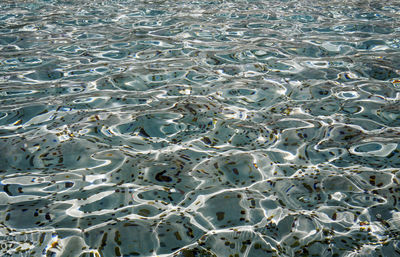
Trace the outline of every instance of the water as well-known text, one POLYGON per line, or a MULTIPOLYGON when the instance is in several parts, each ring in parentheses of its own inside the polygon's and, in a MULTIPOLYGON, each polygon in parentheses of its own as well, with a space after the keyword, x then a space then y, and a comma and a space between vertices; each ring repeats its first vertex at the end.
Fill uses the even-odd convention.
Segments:
POLYGON ((0 5, 0 246, 1 256, 219 256, 400 256, 400 145, 400 2, 396 0, 382 1, 233 0, 215 1, 99 1, 1 0, 0 5))

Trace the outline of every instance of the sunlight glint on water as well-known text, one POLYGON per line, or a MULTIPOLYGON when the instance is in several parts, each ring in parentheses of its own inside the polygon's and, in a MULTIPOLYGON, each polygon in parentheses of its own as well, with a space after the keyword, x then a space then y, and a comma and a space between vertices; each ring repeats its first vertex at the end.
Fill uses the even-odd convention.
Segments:
POLYGON ((299 256, 400 256, 399 170, 400 166, 400 2, 396 0, 382 1, 241 0, 201 1, 110 1, 2 0, 0 6, 0 256, 103 256, 216 256, 220 257, 299 256))

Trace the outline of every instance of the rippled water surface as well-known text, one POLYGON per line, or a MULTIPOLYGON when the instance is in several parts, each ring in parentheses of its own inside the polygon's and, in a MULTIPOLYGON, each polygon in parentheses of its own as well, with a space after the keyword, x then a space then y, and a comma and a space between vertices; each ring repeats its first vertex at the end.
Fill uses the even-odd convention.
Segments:
POLYGON ((0 251, 2 256, 108 257, 113 256, 219 256, 400 256, 400 1, 310 0, 207 0, 111 1, 1 0, 0 5, 0 251))

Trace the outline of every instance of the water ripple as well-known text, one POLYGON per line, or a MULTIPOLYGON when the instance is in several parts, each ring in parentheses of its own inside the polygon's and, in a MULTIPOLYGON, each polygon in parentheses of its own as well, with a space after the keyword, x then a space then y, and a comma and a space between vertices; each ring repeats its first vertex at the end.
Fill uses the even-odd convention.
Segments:
POLYGON ((44 0, 12 1, 4 0, 0 12, 0 251, 3 256, 329 256, 400 256, 400 222, 398 188, 400 177, 400 118, 399 1, 291 1, 286 0, 256 1, 197 1, 141 0, 74 1, 44 0))

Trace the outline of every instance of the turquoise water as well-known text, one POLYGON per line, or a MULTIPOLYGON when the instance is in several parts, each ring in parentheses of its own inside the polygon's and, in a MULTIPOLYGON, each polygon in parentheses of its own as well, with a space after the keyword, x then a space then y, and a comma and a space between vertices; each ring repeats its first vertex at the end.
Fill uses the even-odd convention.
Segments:
POLYGON ((289 0, 151 1, 103 1, 1 0, 0 8, 0 256, 9 256, 105 257, 114 256, 236 256, 400 256, 400 1, 289 0))

